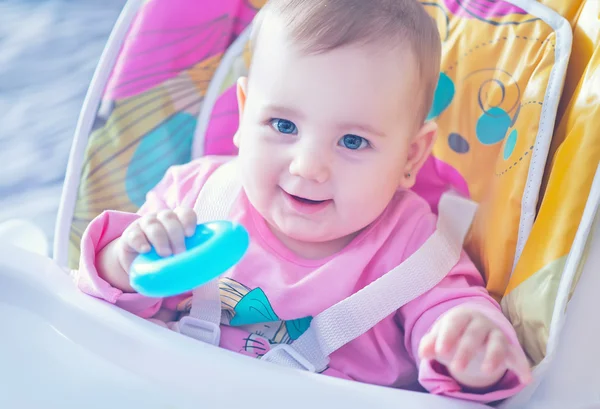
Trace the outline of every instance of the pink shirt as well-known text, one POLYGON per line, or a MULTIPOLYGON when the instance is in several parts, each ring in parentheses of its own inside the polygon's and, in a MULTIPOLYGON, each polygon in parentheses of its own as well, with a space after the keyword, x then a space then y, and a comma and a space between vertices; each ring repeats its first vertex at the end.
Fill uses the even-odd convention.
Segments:
MULTIPOLYGON (((277 240, 243 193, 233 206, 230 219, 245 225, 252 239, 246 257, 220 280, 223 315, 221 330, 221 347, 247 355, 261 357, 276 343, 290 343, 305 331, 314 316, 359 290, 395 267, 420 247, 436 228, 436 217, 422 198, 410 191, 399 191, 381 216, 339 253, 321 260, 305 260, 292 253, 277 240)), ((333 353, 325 374, 368 383, 408 389, 424 388, 432 393, 485 402, 500 400, 515 394, 523 387, 514 374, 508 372, 492 390, 479 393, 468 393, 436 362, 420 361, 417 354, 419 342, 438 318, 452 307, 467 303, 476 305, 498 324, 513 343, 518 344, 515 332, 495 301, 488 295, 480 274, 464 252, 461 260, 439 285, 386 318, 365 334, 333 353)), ((205 157, 188 164, 171 168, 163 179, 147 196, 147 201, 136 214, 108 211, 101 214, 90 224, 82 239, 80 269, 77 275, 78 286, 84 292, 114 304, 144 318, 151 318, 161 308, 173 309, 185 314, 189 311, 190 293, 165 299, 151 299, 138 294, 124 294, 100 278, 94 265, 96 254, 111 241, 120 236, 126 227, 142 215, 177 206, 192 208, 207 177, 227 158, 205 157)))

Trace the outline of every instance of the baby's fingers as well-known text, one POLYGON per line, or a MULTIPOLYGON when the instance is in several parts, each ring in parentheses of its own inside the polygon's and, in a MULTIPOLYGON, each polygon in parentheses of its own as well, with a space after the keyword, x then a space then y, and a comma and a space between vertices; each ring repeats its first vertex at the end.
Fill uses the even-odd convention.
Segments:
POLYGON ((436 354, 438 358, 445 358, 449 357, 456 347, 464 332, 472 320, 472 315, 465 310, 459 309, 455 309, 445 314, 440 320, 438 327, 439 334, 436 343, 436 354))
POLYGON ((186 236, 190 237, 194 234, 197 224, 197 216, 193 209, 185 208, 176 208, 174 211, 178 217, 183 228, 186 236))
POLYGON ((184 229, 178 216, 173 210, 165 210, 158 213, 157 217, 166 232, 171 252, 177 254, 186 250, 184 241, 185 237, 184 229))
POLYGON ((511 345, 509 345, 507 349, 507 368, 513 371, 517 375, 519 379, 522 383, 527 384, 531 382, 532 378, 531 368, 527 359, 521 350, 511 345))
POLYGON ((419 351, 418 351, 420 359, 431 360, 436 359, 436 353, 435 349, 437 338, 437 331, 434 329, 423 337, 419 345, 419 351))
POLYGON ((493 373, 502 368, 512 370, 518 377, 522 383, 529 383, 531 380, 531 372, 529 364, 524 354, 510 344, 508 340, 502 332, 498 330, 494 330, 489 334, 486 352, 482 365, 482 371, 488 373, 493 373))
POLYGON ((481 351, 485 344, 488 335, 490 331, 488 326, 484 320, 472 320, 461 337, 458 343, 455 354, 450 365, 450 369, 457 372, 464 371, 476 355, 481 351))
POLYGON ((123 235, 122 239, 123 246, 123 250, 129 253, 147 253, 151 248, 150 244, 143 231, 138 223, 133 223, 127 230, 123 235))
POLYGON ((508 341, 502 332, 498 330, 493 330, 488 337, 486 352, 483 360, 481 370, 487 373, 493 373, 499 369, 501 365, 505 365, 507 360, 508 350, 508 341))
POLYGON ((162 257, 166 257, 172 254, 171 246, 168 234, 165 228, 155 215, 142 218, 139 225, 150 243, 154 248, 157 254, 162 257))

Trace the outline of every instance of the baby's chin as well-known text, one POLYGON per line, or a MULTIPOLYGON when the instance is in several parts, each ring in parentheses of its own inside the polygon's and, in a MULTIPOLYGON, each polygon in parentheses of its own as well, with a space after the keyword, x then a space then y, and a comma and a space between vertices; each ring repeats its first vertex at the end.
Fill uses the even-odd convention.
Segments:
POLYGON ((302 230, 298 230, 282 231, 282 234, 291 239, 299 242, 303 242, 309 244, 324 244, 335 241, 340 241, 344 240, 348 236, 353 233, 346 234, 342 234, 320 233, 312 231, 304 231, 302 230))
POLYGON ((323 228, 319 229, 312 229, 306 226, 272 226, 273 233, 288 247, 300 255, 309 258, 321 258, 329 256, 343 250, 361 231, 356 231, 336 230, 323 228))
POLYGON ((283 235, 290 239, 301 242, 312 243, 325 243, 331 241, 339 240, 352 233, 346 231, 347 229, 341 230, 331 223, 324 221, 305 219, 298 217, 291 217, 284 215, 279 215, 269 222, 273 229, 278 230, 279 234, 283 235))

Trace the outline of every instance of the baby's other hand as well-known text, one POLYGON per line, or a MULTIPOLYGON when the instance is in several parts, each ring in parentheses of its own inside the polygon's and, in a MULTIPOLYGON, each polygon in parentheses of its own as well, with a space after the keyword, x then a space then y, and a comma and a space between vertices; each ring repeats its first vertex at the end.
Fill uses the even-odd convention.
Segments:
POLYGON ((458 306, 445 313, 433 326, 429 333, 422 338, 419 348, 419 354, 422 359, 435 360, 446 366, 452 377, 461 384, 467 387, 477 389, 489 387, 499 381, 508 369, 514 372, 522 383, 529 383, 531 379, 531 372, 527 359, 518 346, 512 345, 499 327, 482 313, 470 306, 458 306))
POLYGON ((196 229, 197 219, 193 209, 183 208, 177 208, 173 210, 163 210, 157 213, 149 214, 142 217, 128 227, 121 237, 119 245, 119 257, 122 267, 127 271, 137 255, 141 253, 147 253, 153 246, 159 256, 165 257, 185 251, 185 238, 193 235, 196 229))

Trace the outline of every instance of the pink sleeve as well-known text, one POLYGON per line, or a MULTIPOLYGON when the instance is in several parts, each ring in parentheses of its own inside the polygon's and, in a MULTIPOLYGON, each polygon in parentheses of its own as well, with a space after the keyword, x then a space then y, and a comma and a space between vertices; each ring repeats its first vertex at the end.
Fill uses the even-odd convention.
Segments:
MULTIPOLYGON (((163 179, 146 195, 146 201, 136 214, 114 211, 106 211, 99 215, 89 224, 82 237, 79 269, 76 274, 76 282, 81 291, 116 305, 128 311, 144 318, 150 318, 160 309, 163 303, 163 299, 149 298, 136 293, 124 293, 99 277, 95 264, 96 255, 108 244, 122 235, 123 231, 133 222, 143 215, 156 212, 163 209, 174 208, 179 206, 193 208, 197 197, 208 176, 214 171, 223 160, 207 157, 181 166, 175 166, 169 169, 163 179)), ((181 297, 165 300, 165 307, 173 309, 181 297)))
MULTIPOLYGON (((524 387, 513 372, 509 372, 494 386, 490 390, 479 393, 467 392, 450 376, 444 366, 437 362, 419 361, 418 350, 421 339, 429 330, 438 318, 455 306, 468 304, 475 305, 500 327, 514 345, 519 345, 516 334, 512 326, 502 313, 499 305, 488 293, 484 286, 483 278, 464 251, 461 259, 441 283, 431 290, 403 307, 397 312, 397 318, 405 333, 405 346, 419 368, 419 381, 424 388, 432 393, 471 401, 490 402, 505 399, 515 394, 524 387)), ((404 255, 411 255, 434 232, 436 221, 435 215, 422 218, 404 255)))

